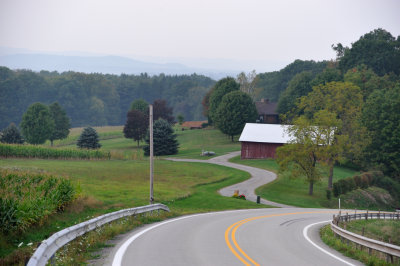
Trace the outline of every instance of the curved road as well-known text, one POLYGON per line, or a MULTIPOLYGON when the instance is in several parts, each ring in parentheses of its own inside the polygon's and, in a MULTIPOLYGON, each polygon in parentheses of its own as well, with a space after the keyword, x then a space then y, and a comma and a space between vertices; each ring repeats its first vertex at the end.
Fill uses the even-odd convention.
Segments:
POLYGON ((107 264, 115 266, 126 265, 169 265, 173 266, 180 265, 297 265, 301 266, 318 265, 363 265, 358 262, 344 257, 336 251, 332 251, 322 243, 318 236, 318 232, 321 225, 311 226, 306 234, 314 243, 333 254, 329 255, 317 248, 307 240, 304 234, 304 228, 308 225, 331 219, 334 211, 330 210, 290 208, 275 208, 271 209, 242 210, 202 214, 182 217, 164 222, 146 226, 134 231, 121 244, 116 247, 107 264))
MULTIPOLYGON (((256 202, 257 197, 255 194, 255 189, 276 179, 277 177, 275 173, 265 170, 253 167, 232 163, 227 160, 234 157, 240 155, 240 151, 236 151, 225 155, 212 158, 208 160, 185 159, 169 158, 166 160, 177 161, 205 163, 210 163, 229 167, 245 171, 251 174, 251 178, 243 182, 221 189, 219 192, 221 195, 231 197, 234 193, 235 190, 239 190, 240 194, 244 194, 247 200, 250 200, 256 202)), ((261 199, 261 203, 276 207, 294 207, 292 206, 286 205, 269 201, 265 199, 261 199)))
MULTIPOLYGON (((125 265, 228 265, 317 265, 363 265, 359 262, 352 260, 329 248, 319 239, 319 228, 331 219, 336 210, 310 209, 296 208, 262 199, 262 203, 283 208, 243 210, 207 213, 181 217, 145 226, 135 230, 116 246, 106 260, 106 265, 120 266, 125 265)), ((271 172, 256 168, 231 163, 226 160, 240 153, 236 152, 207 160, 169 159, 176 161, 211 163, 222 165, 246 171, 250 173, 252 177, 246 181, 220 190, 221 195, 231 196, 236 189, 246 195, 247 199, 255 201, 254 189, 275 179, 276 175, 271 172)))

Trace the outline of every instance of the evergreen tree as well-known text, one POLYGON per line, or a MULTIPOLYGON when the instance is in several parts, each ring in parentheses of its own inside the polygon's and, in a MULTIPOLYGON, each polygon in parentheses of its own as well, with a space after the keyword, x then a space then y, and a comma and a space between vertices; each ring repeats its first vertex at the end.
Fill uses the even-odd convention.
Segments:
POLYGON ((22 144, 24 141, 18 129, 14 123, 11 123, 8 127, 3 130, 0 135, 0 142, 4 143, 15 144, 22 144))
POLYGON ((69 119, 65 112, 60 105, 56 102, 49 106, 50 112, 54 121, 55 127, 52 135, 50 136, 51 146, 53 146, 53 141, 59 139, 63 139, 67 137, 69 135, 70 123, 69 119))
MULTIPOLYGON (((153 139, 154 155, 158 156, 163 155, 172 155, 177 153, 179 144, 176 139, 176 135, 171 125, 167 121, 162 119, 158 119, 158 120, 154 122, 153 131, 153 139)), ((149 156, 150 152, 150 144, 149 133, 146 138, 146 145, 143 149, 146 156, 149 156)))
POLYGON ((97 149, 101 147, 101 145, 99 142, 99 138, 97 133, 95 129, 91 127, 88 127, 84 129, 79 138, 77 142, 77 146, 80 148, 95 149, 97 149))
POLYGON ((41 103, 33 103, 28 109, 25 113, 22 118, 21 127, 23 135, 27 141, 32 144, 43 144, 46 140, 50 138, 53 133, 55 125, 49 109, 47 106, 41 103))

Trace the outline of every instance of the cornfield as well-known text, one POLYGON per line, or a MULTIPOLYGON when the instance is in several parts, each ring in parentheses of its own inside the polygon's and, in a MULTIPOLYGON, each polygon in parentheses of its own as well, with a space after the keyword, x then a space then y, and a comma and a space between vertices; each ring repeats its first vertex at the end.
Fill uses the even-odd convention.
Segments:
POLYGON ((59 149, 49 148, 31 145, 24 145, 4 144, 0 144, 0 157, 16 157, 31 158, 54 159, 84 159, 88 160, 93 159, 110 159, 111 156, 109 152, 105 152, 97 150, 83 150, 63 149, 59 149))
POLYGON ((76 190, 69 180, 61 177, 56 177, 51 175, 25 172, 19 171, 4 170, 0 169, 0 231, 6 234, 10 232, 23 232, 33 224, 41 223, 46 217, 55 212, 63 210, 65 206, 76 198, 76 190))

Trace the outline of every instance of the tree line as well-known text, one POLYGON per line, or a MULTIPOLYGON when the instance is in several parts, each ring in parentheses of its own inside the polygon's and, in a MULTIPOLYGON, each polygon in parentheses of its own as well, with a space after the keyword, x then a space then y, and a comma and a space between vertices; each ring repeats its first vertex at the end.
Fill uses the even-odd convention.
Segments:
POLYGON ((202 100, 203 112, 213 124, 224 133, 232 137, 241 132, 246 122, 255 122, 256 116, 253 112, 255 108, 252 100, 266 95, 277 102, 281 120, 290 125, 288 134, 294 136, 294 142, 277 149, 277 160, 282 170, 290 171, 293 177, 305 177, 309 184, 309 195, 313 194, 313 185, 320 180, 326 168, 328 172, 328 189, 332 190, 332 183, 334 164, 343 163, 365 170, 380 170, 392 178, 400 180, 400 35, 396 38, 383 29, 376 29, 362 36, 348 48, 339 43, 331 46, 337 52, 337 59, 327 62, 301 61, 297 60, 280 71, 256 75, 241 73, 237 79, 227 78, 218 81, 202 100), (238 99, 240 93, 245 94, 249 100, 238 99), (240 108, 247 101, 245 109, 240 108), (256 87, 264 84, 263 88, 256 87), (254 78, 249 81, 249 76, 254 78))
POLYGON ((340 43, 331 47, 337 52, 337 60, 331 61, 323 71, 315 76, 309 72, 302 72, 297 74, 289 81, 288 85, 279 98, 278 109, 285 123, 292 124, 288 133, 296 138, 293 142, 278 149, 277 154, 277 160, 282 170, 290 171, 294 177, 301 176, 306 178, 309 184, 309 195, 313 194, 313 184, 319 181, 324 173, 324 165, 328 170, 328 189, 332 190, 332 182, 334 165, 338 163, 350 164, 365 171, 380 170, 386 175, 400 181, 400 69, 400 36, 396 38, 383 29, 376 29, 362 36, 349 47, 344 47, 340 43))
POLYGON ((128 75, 88 74, 73 72, 66 72, 62 73, 43 71, 38 73, 27 70, 11 70, 5 67, 0 67, 0 129, 3 129, 11 123, 20 124, 22 116, 31 104, 38 102, 48 105, 57 101, 65 110, 71 121, 71 127, 89 126, 122 125, 126 120, 126 114, 133 100, 138 99, 143 99, 148 102, 152 102, 156 99, 166 99, 173 108, 173 115, 184 114, 187 120, 203 120, 201 100, 215 81, 207 77, 195 74, 189 75, 179 75, 171 76, 162 74, 154 76, 150 76, 146 74, 138 75, 128 75))

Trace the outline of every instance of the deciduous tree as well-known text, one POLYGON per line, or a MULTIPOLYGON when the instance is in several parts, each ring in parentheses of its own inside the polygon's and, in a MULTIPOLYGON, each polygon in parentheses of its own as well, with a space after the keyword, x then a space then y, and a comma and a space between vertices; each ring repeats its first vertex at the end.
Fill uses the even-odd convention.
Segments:
POLYGON ((22 144, 24 141, 18 129, 14 123, 11 123, 10 125, 1 132, 0 133, 0 142, 4 143, 15 144, 22 144))
POLYGON ((319 124, 324 123, 335 128, 334 140, 330 145, 325 147, 325 154, 319 158, 324 160, 329 164, 330 170, 328 187, 332 189, 333 167, 335 163, 346 155, 351 160, 360 159, 362 147, 367 143, 367 139, 365 135, 365 130, 360 123, 361 112, 363 104, 363 97, 360 88, 351 83, 345 82, 331 82, 324 85, 323 84, 313 87, 313 90, 308 95, 301 98, 297 105, 297 113, 303 113, 306 118, 311 119, 314 123, 319 124), (328 115, 322 116, 320 112, 324 110, 333 117, 329 117, 328 115))
MULTIPOLYGON (((398 37, 397 39, 384 29, 378 28, 360 37, 360 39, 352 44, 352 48, 342 48, 343 52, 343 56, 340 58, 339 65, 340 69, 344 72, 359 65, 364 64, 372 69, 377 74, 381 76, 393 72, 398 75, 400 72, 400 38, 398 37)), ((342 46, 339 42, 338 47, 342 46)))
POLYGON ((248 94, 252 99, 254 101, 256 100, 257 96, 256 86, 257 82, 257 74, 255 70, 253 70, 247 74, 243 72, 237 75, 237 81, 240 85, 240 90, 243 92, 248 94))
POLYGON ((296 101, 302 96, 307 95, 312 89, 311 82, 313 78, 311 72, 302 72, 293 77, 293 79, 289 83, 287 87, 280 97, 278 102, 277 109, 278 113, 285 114, 294 109, 296 105, 296 101))
POLYGON ((148 116, 142 112, 138 110, 132 110, 127 113, 127 120, 123 130, 125 138, 129 138, 132 139, 137 142, 138 148, 139 146, 139 141, 145 138, 148 127, 149 122, 148 120, 148 116))
POLYGON ((400 83, 394 88, 383 90, 375 90, 368 98, 362 113, 362 120, 368 131, 368 133, 372 140, 366 148, 365 159, 368 162, 376 165, 380 168, 387 174, 400 180, 400 83))
POLYGON ((145 100, 141 99, 136 99, 138 100, 134 100, 131 105, 130 110, 137 110, 143 113, 144 114, 148 114, 149 105, 145 100))
POLYGON ((66 113, 60 105, 56 102, 49 106, 50 113, 54 121, 54 125, 55 125, 53 132, 49 138, 51 142, 51 146, 53 146, 53 141, 58 139, 62 139, 66 138, 69 134, 70 125, 70 121, 66 113))
POLYGON ((208 113, 211 118, 211 121, 215 122, 215 120, 216 114, 223 97, 227 94, 233 91, 238 91, 240 87, 240 86, 232 77, 228 77, 218 81, 213 88, 210 96, 209 103, 209 109, 208 113))
POLYGON ((215 120, 215 125, 225 134, 230 135, 232 142, 234 136, 241 133, 246 123, 250 122, 254 122, 257 118, 257 111, 254 103, 248 94, 244 93, 240 91, 232 91, 224 96, 216 111, 215 120))
POLYGON ((171 124, 175 123, 175 119, 173 115, 173 108, 169 106, 168 105, 166 100, 162 99, 158 99, 154 101, 153 106, 153 120, 155 121, 161 118, 162 119, 166 120, 167 122, 171 124))
POLYGON ((21 127, 23 135, 27 142, 34 144, 43 144, 46 140, 50 139, 50 138, 53 133, 55 125, 48 106, 41 103, 35 103, 30 106, 24 114, 22 118, 21 127))
POLYGON ((310 119, 303 115, 295 119, 292 126, 288 127, 288 131, 287 134, 293 139, 290 143, 277 149, 276 158, 279 165, 279 169, 283 172, 288 171, 293 178, 305 178, 309 184, 309 195, 313 195, 314 184, 320 180, 323 172, 322 168, 322 164, 316 164, 319 160, 323 159, 327 152, 326 149, 330 147, 335 140, 334 133, 335 127, 331 127, 335 122, 338 123, 337 119, 328 112, 324 110, 318 111, 314 118, 310 119))

